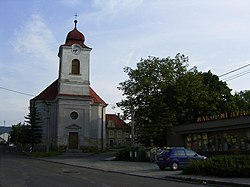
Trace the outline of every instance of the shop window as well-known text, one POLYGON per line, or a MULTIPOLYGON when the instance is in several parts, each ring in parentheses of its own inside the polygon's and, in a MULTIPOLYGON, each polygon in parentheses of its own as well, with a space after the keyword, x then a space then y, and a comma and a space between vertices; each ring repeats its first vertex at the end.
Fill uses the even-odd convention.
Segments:
POLYGON ((239 143, 238 138, 236 132, 235 132, 229 131, 231 132, 225 132, 224 135, 224 148, 225 152, 227 150, 238 150, 239 148, 239 143))
POLYGON ((186 146, 188 149, 192 149, 198 151, 207 151, 208 149, 208 134, 206 133, 201 133, 199 134, 189 134, 186 138, 186 146))

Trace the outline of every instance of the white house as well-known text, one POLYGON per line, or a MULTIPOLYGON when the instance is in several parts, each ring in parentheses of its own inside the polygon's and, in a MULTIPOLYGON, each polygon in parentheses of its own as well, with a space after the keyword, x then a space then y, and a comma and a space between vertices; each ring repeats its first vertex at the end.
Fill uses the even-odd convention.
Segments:
POLYGON ((0 144, 3 143, 4 143, 8 142, 9 138, 9 132, 11 131, 11 127, 0 126, 0 144))

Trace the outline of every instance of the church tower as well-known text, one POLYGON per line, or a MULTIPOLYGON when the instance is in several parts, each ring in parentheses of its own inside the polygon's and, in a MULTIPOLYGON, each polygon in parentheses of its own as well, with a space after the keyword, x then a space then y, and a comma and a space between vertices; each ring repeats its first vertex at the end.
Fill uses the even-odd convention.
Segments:
POLYGON ((57 149, 67 151, 85 151, 90 148, 93 149, 105 149, 106 145, 106 131, 105 124, 106 108, 107 104, 102 100, 90 86, 90 53, 92 49, 85 45, 85 38, 83 34, 77 30, 77 20, 75 20, 74 29, 67 34, 65 43, 60 46, 58 55, 59 59, 59 66, 58 79, 56 80, 42 92, 30 101, 30 105, 36 107, 39 111, 42 120, 41 125, 43 129, 43 138, 41 147, 45 146, 47 150, 52 149, 57 149))
POLYGON ((70 95, 85 96, 89 95, 89 87, 90 83, 89 78, 89 68, 90 54, 91 48, 87 47, 84 43, 85 42, 85 38, 83 34, 77 30, 76 25, 77 27, 77 20, 75 20, 75 28, 69 32, 66 38, 65 44, 60 46, 58 55, 60 59, 59 72, 59 95, 70 95))

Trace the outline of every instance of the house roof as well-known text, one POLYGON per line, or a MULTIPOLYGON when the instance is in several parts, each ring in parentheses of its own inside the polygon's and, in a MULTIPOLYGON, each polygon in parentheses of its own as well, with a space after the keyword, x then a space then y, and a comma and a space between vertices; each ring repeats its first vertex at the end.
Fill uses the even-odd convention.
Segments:
MULTIPOLYGON (((57 79, 50 85, 46 88, 38 95, 31 100, 55 100, 58 95, 58 79, 57 79)), ((108 104, 103 100, 101 98, 90 86, 90 95, 88 96, 84 96, 70 95, 63 95, 65 96, 69 96, 80 97, 85 98, 90 97, 90 98, 93 103, 100 104, 104 105, 106 107, 108 104)))
POLYGON ((0 135, 5 133, 9 133, 10 132, 12 127, 10 127, 0 126, 0 135))
POLYGON ((128 125, 121 119, 115 114, 106 114, 106 121, 109 122, 107 121, 112 121, 114 124, 116 129, 117 128, 128 128, 128 125))

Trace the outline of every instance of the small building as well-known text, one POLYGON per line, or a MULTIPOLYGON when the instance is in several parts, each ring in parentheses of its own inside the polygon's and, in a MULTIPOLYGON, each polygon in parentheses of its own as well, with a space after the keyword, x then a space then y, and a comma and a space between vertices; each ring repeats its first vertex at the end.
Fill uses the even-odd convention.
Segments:
POLYGON ((226 115, 223 115, 223 118, 218 119, 206 117, 196 123, 185 125, 176 126, 171 128, 167 131, 167 146, 184 146, 192 149, 196 151, 205 152, 216 152, 225 151, 223 152, 232 151, 250 151, 250 115, 234 115, 234 117, 226 115))
POLYGON ((106 132, 107 138, 106 136, 107 142, 107 147, 110 148, 116 148, 124 146, 130 145, 130 136, 129 138, 130 133, 130 129, 128 125, 121 119, 120 119, 119 115, 113 114, 106 114, 106 132))
POLYGON ((8 142, 9 138, 9 134, 11 130, 11 127, 0 126, 0 144, 3 144, 8 142))

